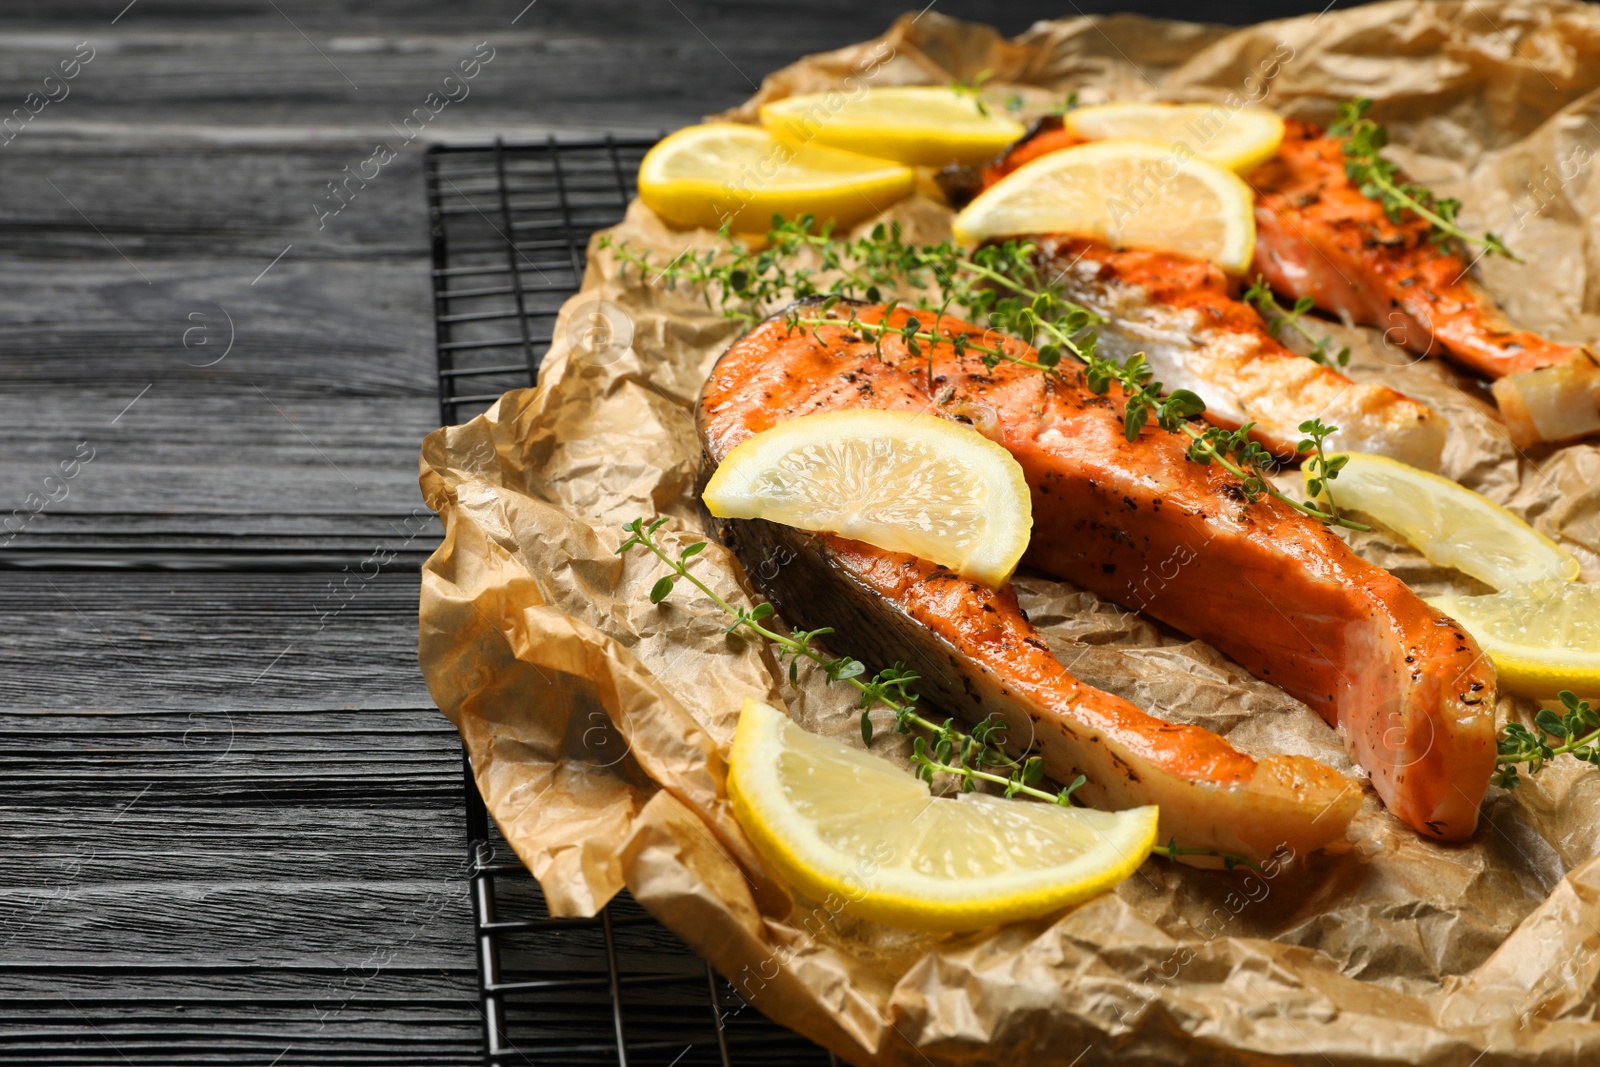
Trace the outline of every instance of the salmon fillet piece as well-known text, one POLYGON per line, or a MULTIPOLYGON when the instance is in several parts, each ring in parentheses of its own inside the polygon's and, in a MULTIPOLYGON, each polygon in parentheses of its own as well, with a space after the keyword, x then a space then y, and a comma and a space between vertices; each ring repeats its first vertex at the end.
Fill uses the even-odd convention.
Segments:
POLYGON ((719 520, 719 539, 735 551, 762 592, 792 624, 809 629, 832 625, 845 648, 875 668, 902 663, 919 674, 916 690, 926 700, 973 723, 994 712, 1006 725, 1006 747, 1015 757, 1031 747, 1044 759, 1046 774, 1063 784, 1085 774, 1081 797, 1111 811, 1159 803, 1161 840, 1261 859, 1283 846, 1301 855, 1341 838, 1362 797, 1360 784, 1306 756, 1276 755, 1257 761, 1202 727, 1165 723, 1118 697, 1081 683, 1057 660, 1029 622, 1010 587, 994 590, 926 561, 837 536, 814 534, 758 520, 719 520))
POLYGON ((1096 327, 1101 354, 1122 361, 1142 351, 1167 389, 1189 388, 1206 402, 1205 419, 1231 429, 1253 421, 1253 436, 1280 458, 1295 458, 1301 423, 1315 416, 1340 429, 1328 442, 1335 449, 1378 453, 1429 470, 1438 470, 1448 423, 1428 407, 1384 385, 1357 383, 1336 370, 1301 356, 1277 341, 1255 308, 1231 296, 1229 279, 1215 265, 1179 256, 1138 250, 1118 250, 1093 240, 1060 236, 1027 237, 1039 247, 1034 262, 1041 275, 1061 287, 1062 295, 1107 320, 1096 327))
MULTIPOLYGON (((1074 370, 1053 378, 1005 362, 986 370, 979 355, 940 343, 912 357, 897 336, 877 344, 851 332, 840 305, 839 323, 795 332, 779 317, 756 327, 722 356, 701 394, 698 422, 703 446, 712 464, 743 440, 786 419, 832 410, 867 408, 939 414, 983 409, 994 416, 987 429, 1020 461, 1032 490, 1035 527, 1027 562, 1206 640, 1248 669, 1313 707, 1338 730, 1389 810, 1432 840, 1463 840, 1472 834, 1495 758, 1494 671, 1470 637, 1388 573, 1358 558, 1330 529, 1267 498, 1248 504, 1236 477, 1185 458, 1188 437, 1149 424, 1132 443, 1122 435, 1119 395, 1095 396, 1074 370)), ((1169 753, 1117 787, 1111 802, 1161 803, 1156 789, 1174 789, 1195 766, 1213 767, 1204 797, 1239 787, 1223 768, 1244 767, 1187 731, 1173 753, 1154 718, 1133 715, 1108 695, 1090 690, 1065 675, 1060 701, 1049 706, 1059 728, 1036 731, 1055 769, 1096 766, 1086 732, 1118 720, 1127 732, 1119 743, 1132 755, 1169 753), (1219 758, 1191 760, 1185 749, 1219 758)), ((994 671, 1003 690, 1021 688, 1024 658, 984 651, 961 637, 961 655, 994 671)), ((1305 834, 1313 834, 1310 797, 1326 795, 1330 778, 1319 776, 1263 790, 1296 801, 1305 834)), ((924 582, 918 594, 959 638, 959 616, 984 609, 973 589, 944 605, 924 582)), ((899 610, 909 595, 859 555, 853 573, 899 610)), ((1197 826, 1228 815, 1218 809, 1174 812, 1197 826)), ((981 329, 946 317, 938 328, 982 338, 981 329)), ((861 322, 881 321, 882 307, 857 306, 861 322)), ((819 595, 800 586, 798 610, 819 595)), ((1033 355, 1021 342, 1006 342, 1020 358, 1033 355)), ((897 309, 886 322, 898 328, 909 315, 897 309)), ((1101 769, 1096 787, 1114 788, 1101 769)))
POLYGON ((1494 394, 1518 443, 1561 440, 1600 430, 1600 369, 1588 348, 1554 342, 1510 325, 1492 297, 1469 276, 1470 265, 1458 250, 1433 243, 1428 222, 1409 214, 1396 223, 1379 203, 1365 196, 1344 170, 1343 142, 1311 124, 1289 118, 1280 154, 1246 176, 1259 194, 1256 207, 1257 242, 1254 266, 1275 290, 1294 298, 1309 297, 1323 310, 1384 331, 1387 340, 1419 354, 1441 356, 1496 381, 1494 394))
MULTIPOLYGON (((1177 255, 1114 248, 1097 241, 1065 235, 1024 236, 1040 246, 1036 262, 1042 276, 1061 286, 1063 295, 1107 320, 1096 328, 1104 353, 1122 361, 1142 351, 1168 388, 1189 388, 1207 402, 1206 420, 1231 429, 1254 421, 1253 437, 1280 458, 1295 458, 1300 423, 1315 416, 1341 430, 1329 440, 1332 448, 1381 454, 1431 471, 1438 469, 1449 423, 1430 408, 1386 386, 1356 383, 1340 372, 1300 356, 1277 340, 1254 308, 1232 296, 1235 287, 1219 267, 1177 255)), ((993 162, 957 177, 952 171, 940 177, 948 197, 958 206, 1028 161, 1081 142, 1056 120, 1045 120, 993 162)))

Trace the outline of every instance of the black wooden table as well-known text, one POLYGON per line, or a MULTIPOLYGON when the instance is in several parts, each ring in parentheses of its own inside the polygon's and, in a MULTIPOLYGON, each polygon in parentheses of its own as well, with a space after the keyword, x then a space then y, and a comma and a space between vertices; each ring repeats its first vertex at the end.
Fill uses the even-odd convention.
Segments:
MULTIPOLYGON (((438 422, 423 142, 533 139, 551 133, 654 133, 740 101, 771 68, 878 32, 907 4, 893 1, 497 0, 469 5, 248 0, 13 0, 0 9, 0 429, 0 649, 0 1058, 12 1062, 175 1063, 479 1063, 483 1037, 466 882, 460 751, 452 729, 431 705, 414 661, 418 567, 438 535, 415 487, 418 442, 438 422), (463 60, 478 59, 477 76, 366 183, 332 187, 364 164, 463 60)), ((1078 4, 939 1, 939 11, 1018 31, 1034 18, 1075 13, 1078 4)), ((1218 20, 1243 21, 1311 6, 1270 1, 1211 5, 1218 20)), ((1197 18, 1206 5, 1166 5, 1197 18)))

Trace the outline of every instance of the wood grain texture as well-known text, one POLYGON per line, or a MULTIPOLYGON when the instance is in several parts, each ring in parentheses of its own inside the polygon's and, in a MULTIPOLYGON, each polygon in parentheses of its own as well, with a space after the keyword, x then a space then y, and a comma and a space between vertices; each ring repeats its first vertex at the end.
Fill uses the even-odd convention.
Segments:
MULTIPOLYGON (((0 1061, 34 1063, 480 1063, 482 1035, 466 883, 459 743, 430 702, 415 663, 417 568, 439 534, 416 489, 417 444, 438 419, 420 138, 332 216, 318 219, 328 185, 369 153, 480 40, 496 48, 469 95, 431 121, 426 137, 466 141, 570 131, 658 132, 740 101, 766 70, 879 32, 905 1, 497 0, 460 9, 431 1, 16 0, 0 9, 0 115, 17 105, 83 40, 96 51, 61 98, 0 146, 0 514, 17 534, 0 533, 0 919, 0 1061), (86 442, 94 456, 64 482, 47 482, 86 442), (394 556, 369 579, 360 568, 378 547, 394 556)), ((508 965, 558 973, 602 973, 596 931, 576 931, 508 965)), ((1079 5, 939 0, 941 13, 991 21, 1010 33, 1079 5)), ((619 928, 619 951, 642 966, 695 971, 663 931, 646 924, 619 928)), ((638 1018, 689 1033, 703 1022, 666 1002, 630 992, 638 1018)), ((554 1034, 565 1019, 605 1018, 605 998, 577 997, 547 1006, 554 1034)), ((1212 6, 1220 20, 1243 21, 1311 6, 1265 1, 1212 6)), ((501 895, 503 915, 536 913, 535 902, 513 886, 501 895)), ((560 280, 565 254, 544 265, 560 280)))

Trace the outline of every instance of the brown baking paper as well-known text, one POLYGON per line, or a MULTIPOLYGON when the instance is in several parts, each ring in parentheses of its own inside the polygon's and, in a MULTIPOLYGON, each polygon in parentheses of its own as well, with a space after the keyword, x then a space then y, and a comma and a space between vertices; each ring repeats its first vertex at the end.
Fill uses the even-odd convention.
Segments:
MULTIPOLYGON (((448 531, 422 576, 420 659, 435 700, 460 729, 489 809, 560 915, 591 915, 623 887, 711 962, 753 1006, 858 1064, 1473 1064, 1600 1063, 1596 994, 1600 957, 1600 772, 1560 759, 1514 794, 1491 788, 1477 838, 1462 848, 1425 843, 1369 798, 1340 848, 1250 874, 1194 871, 1154 859, 1112 893, 1055 916, 962 936, 930 937, 877 926, 792 894, 773 877, 729 813, 724 766, 740 703, 749 695, 783 706, 808 728, 859 743, 850 693, 805 674, 790 688, 766 648, 724 634, 724 615, 685 583, 660 607, 647 599, 661 566, 641 550, 619 559, 620 525, 637 516, 670 515, 660 539, 673 550, 703 537, 692 495, 700 456, 691 409, 712 363, 740 330, 699 298, 621 268, 614 254, 593 246, 583 292, 568 304, 536 389, 508 393, 484 417, 431 434, 422 449, 422 489, 448 531), (585 335, 592 323, 631 331, 631 344, 594 345, 585 335)), ((1340 98, 1372 95, 1410 173, 1463 200, 1466 228, 1499 232, 1528 264, 1486 259, 1478 270, 1516 320, 1568 341, 1600 338, 1600 185, 1587 158, 1600 154, 1600 10, 1580 4, 1485 3, 1394 2, 1234 30, 1120 17, 1043 22, 1013 41, 926 11, 872 42, 804 60, 767 78, 756 101, 848 84, 944 83, 991 69, 991 100, 1020 95, 1024 114, 1044 113, 1064 97, 1222 100, 1236 92, 1285 113, 1326 121, 1340 98)), ((1075 675, 1173 719, 1202 724, 1254 754, 1301 752, 1358 776, 1334 733, 1312 712, 1204 645, 1061 582, 1025 573, 1016 580, 1023 605, 1075 675)), ((1354 350, 1353 377, 1386 382, 1432 405, 1451 420, 1444 472, 1517 511, 1581 558, 1586 580, 1600 579, 1600 452, 1590 444, 1519 454, 1500 427, 1482 384, 1384 345, 1379 331, 1331 327, 1354 350)), ((1356 548, 1426 593, 1484 591, 1379 533, 1358 537, 1356 548)), ((612 235, 664 263, 688 247, 713 248, 714 234, 672 232, 637 203, 612 235)), ((750 584, 728 552, 711 546, 695 571, 730 602, 751 603, 750 584)), ((944 238, 950 212, 925 195, 890 208, 918 240, 944 238)), ((906 739, 883 732, 873 750, 903 760, 906 739)), ((1500 715, 1529 717, 1533 703, 1504 698, 1500 715)))

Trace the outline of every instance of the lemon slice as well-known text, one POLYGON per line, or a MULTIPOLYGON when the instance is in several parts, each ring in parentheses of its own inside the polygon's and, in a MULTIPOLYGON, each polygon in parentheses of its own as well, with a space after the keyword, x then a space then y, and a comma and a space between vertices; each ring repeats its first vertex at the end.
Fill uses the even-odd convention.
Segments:
POLYGON ((728 788, 735 815, 761 853, 792 886, 821 901, 835 894, 853 914, 885 924, 931 931, 969 930, 1048 913, 1105 892, 1130 875, 1147 857, 1156 841, 1158 809, 1152 805, 1114 813, 969 793, 953 798, 933 797, 925 783, 909 773, 839 741, 807 733, 778 710, 754 700, 745 701, 732 749, 728 788))
MULTIPOLYGON (((1579 561, 1507 510, 1451 480, 1380 455, 1347 452, 1348 461, 1332 484, 1333 497, 1341 510, 1356 510, 1394 531, 1436 565, 1454 568, 1496 589, 1506 590, 1550 577, 1570 581, 1579 575, 1579 561)), ((1306 464, 1305 475, 1308 481, 1314 476, 1313 464, 1306 464)))
POLYGON ((1600 585, 1547 580, 1516 590, 1480 596, 1440 596, 1428 601, 1467 629, 1495 664, 1501 689, 1537 698, 1553 698, 1560 690, 1571 690, 1582 696, 1600 696, 1600 585))
POLYGON ((957 217, 952 225, 958 241, 971 246, 987 239, 1029 234, 1060 233, 1098 239, 1114 246, 1169 252, 1212 261, 1232 273, 1242 273, 1250 264, 1256 239, 1251 189, 1233 173, 1199 159, 1184 160, 1172 146, 1144 141, 1104 140, 1049 153, 1018 168, 975 198, 957 217))
POLYGON ((1169 104, 1132 102, 1087 106, 1068 111, 1064 120, 1067 130, 1082 140, 1131 139, 1185 146, 1199 158, 1242 174, 1276 155, 1285 133, 1285 122, 1271 111, 1248 107, 1232 109, 1220 104, 1169 104))
POLYGON ((876 88, 852 95, 840 91, 792 96, 763 105, 760 110, 761 123, 776 137, 789 143, 816 143, 913 165, 940 166, 951 163, 976 164, 988 161, 1025 134, 1024 125, 988 109, 981 110, 972 95, 948 87, 918 86, 876 88))
POLYGON ((765 232, 774 214, 792 218, 809 213, 821 220, 834 219, 842 228, 875 214, 911 192, 915 172, 903 166, 813 144, 797 146, 780 143, 759 127, 727 123, 713 123, 680 129, 655 145, 641 162, 638 179, 640 199, 661 217, 680 227, 718 227, 728 219, 737 233, 765 232))
POLYGON ((1026 547, 1032 524, 1030 493, 1021 467, 1008 451, 975 431, 935 416, 900 412, 861 410, 818 414, 783 422, 738 445, 726 456, 706 486, 702 499, 714 517, 759 518, 802 529, 838 533, 882 548, 919 556, 996 587, 1007 581, 1026 547))

